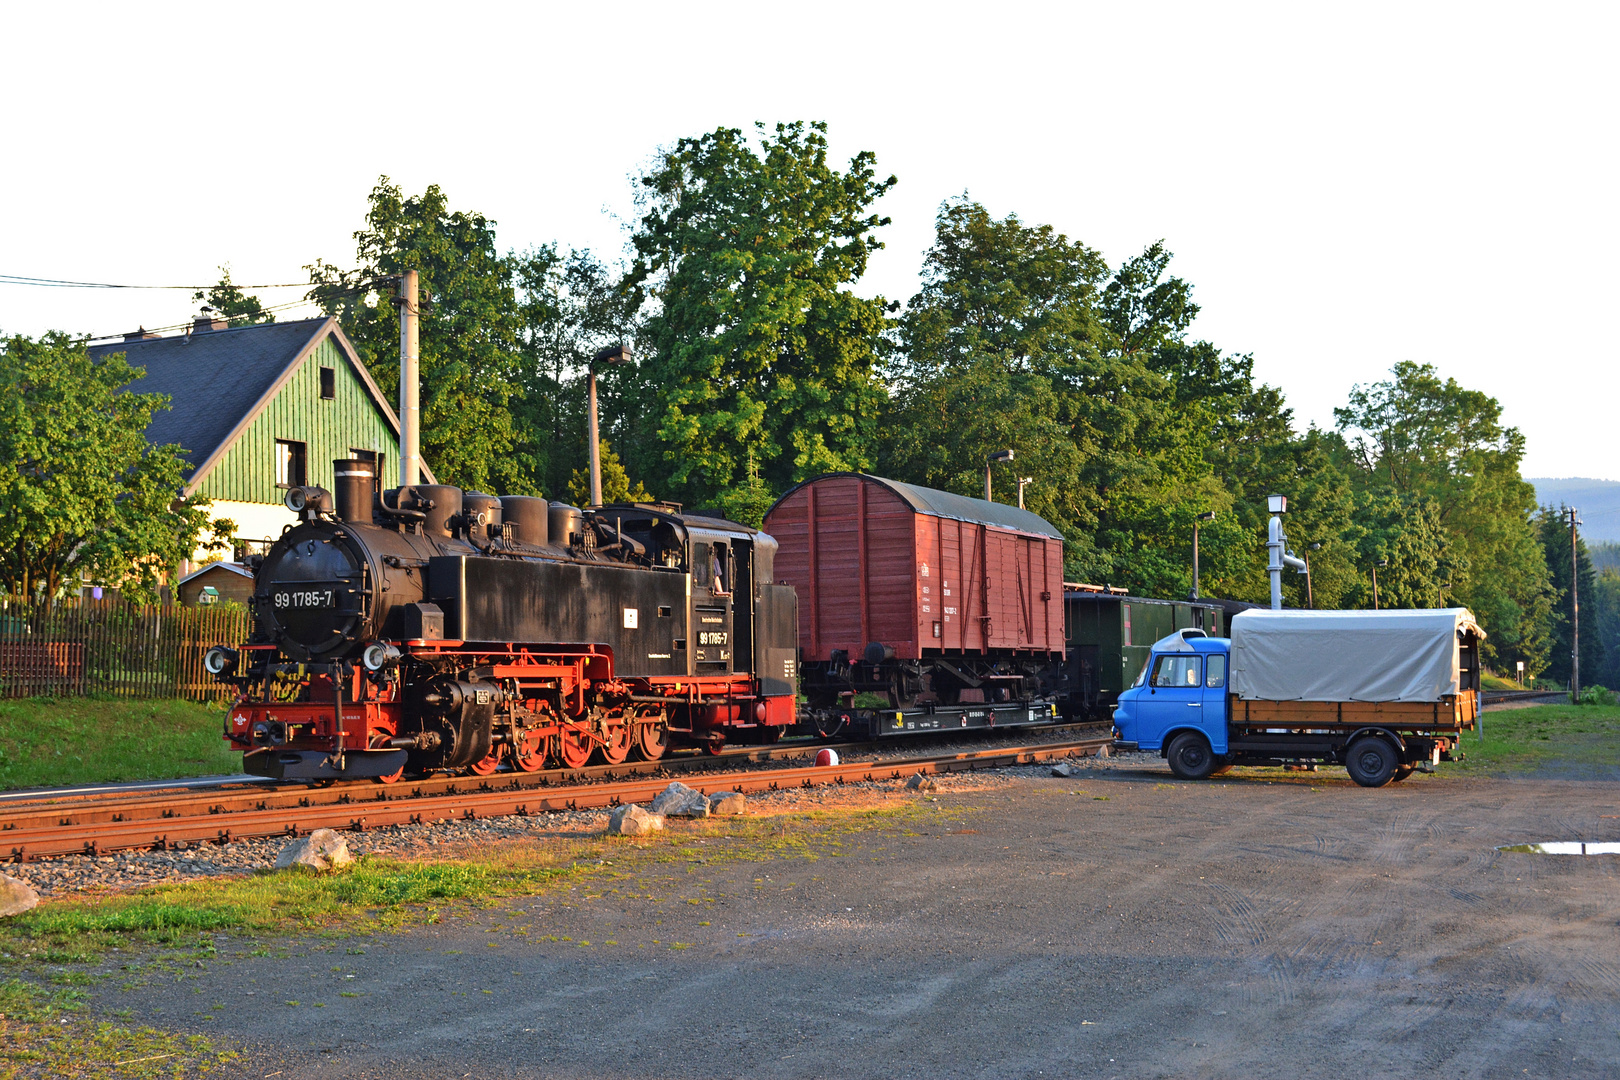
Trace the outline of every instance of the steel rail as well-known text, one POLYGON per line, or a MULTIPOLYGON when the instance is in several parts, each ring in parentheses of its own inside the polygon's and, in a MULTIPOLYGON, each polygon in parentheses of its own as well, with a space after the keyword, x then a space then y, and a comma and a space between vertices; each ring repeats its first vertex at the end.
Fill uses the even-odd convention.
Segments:
MULTIPOLYGON (((721 754, 529 772, 510 771, 486 775, 439 776, 385 786, 366 780, 319 787, 297 782, 245 782, 200 789, 178 787, 141 791, 87 792, 74 798, 60 795, 0 804, 0 832, 54 826, 86 825, 199 813, 226 813, 249 809, 267 809, 337 802, 373 802, 386 800, 391 793, 418 796, 504 788, 539 789, 601 780, 612 781, 640 776, 671 776, 722 771, 746 764, 812 756, 826 745, 844 754, 903 749, 890 740, 853 743, 799 743, 761 747, 739 747, 721 754)), ((1046 734, 1095 725, 1070 724, 1008 730, 1021 733, 1046 734)))
MULTIPOLYGON (((360 831, 387 826, 597 808, 650 800, 667 786, 666 779, 641 779, 544 788, 529 786, 415 795, 386 786, 375 789, 382 798, 123 821, 32 827, 7 831, 0 839, 0 859, 21 862, 49 856, 76 854, 99 855, 118 850, 141 849, 166 850, 252 838, 300 836, 319 828, 360 831)), ((1109 737, 899 759, 715 774, 695 779, 689 786, 706 794, 727 790, 745 793, 867 781, 903 779, 918 773, 927 775, 1029 764, 1056 757, 1095 755, 1110 744, 1109 737)))

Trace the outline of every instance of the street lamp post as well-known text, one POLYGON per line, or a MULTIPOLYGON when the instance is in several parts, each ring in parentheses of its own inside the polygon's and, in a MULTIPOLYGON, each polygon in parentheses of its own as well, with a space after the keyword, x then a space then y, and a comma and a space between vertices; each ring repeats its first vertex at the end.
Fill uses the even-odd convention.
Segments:
MULTIPOLYGON (((1312 585, 1311 572, 1309 564, 1309 555, 1308 553, 1304 556, 1305 574, 1307 581, 1307 605, 1308 609, 1314 609, 1314 598, 1312 585)), ((1320 550, 1322 545, 1319 542, 1310 544, 1308 551, 1313 551, 1320 550)))
POLYGON ((1197 600, 1199 596, 1199 534, 1200 522, 1212 522, 1216 516, 1214 510, 1198 514, 1193 523, 1194 530, 1192 552, 1193 573, 1192 578, 1192 599, 1197 600))
POLYGON ((603 502, 601 483, 600 448, 596 374, 598 364, 615 365, 625 363, 631 359, 632 353, 630 347, 622 344, 606 347, 597 352, 588 367, 588 422, 590 497, 592 507, 600 507, 603 502))
POLYGON ((1014 460, 1014 451, 1010 449, 1005 449, 992 454, 986 459, 985 468, 985 501, 993 501, 992 490, 992 463, 997 462, 1010 462, 1014 460))
POLYGON ((1375 611, 1379 610, 1379 596, 1377 576, 1377 569, 1388 565, 1388 558, 1383 558, 1373 565, 1372 570, 1372 576, 1374 607, 1375 611))
POLYGON ((1018 500, 1017 504, 1020 509, 1025 509, 1024 498, 1024 490, 1025 486, 1033 482, 1033 477, 1023 477, 1018 480, 1018 500))

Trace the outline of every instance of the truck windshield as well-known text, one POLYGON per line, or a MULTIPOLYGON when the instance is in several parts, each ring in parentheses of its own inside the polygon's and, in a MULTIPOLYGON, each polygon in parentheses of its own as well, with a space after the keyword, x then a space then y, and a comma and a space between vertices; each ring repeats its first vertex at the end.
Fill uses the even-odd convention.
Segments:
POLYGON ((1200 658, 1194 655, 1164 655, 1159 658, 1153 677, 1153 685, 1160 688, 1177 687, 1198 687, 1201 681, 1200 658))

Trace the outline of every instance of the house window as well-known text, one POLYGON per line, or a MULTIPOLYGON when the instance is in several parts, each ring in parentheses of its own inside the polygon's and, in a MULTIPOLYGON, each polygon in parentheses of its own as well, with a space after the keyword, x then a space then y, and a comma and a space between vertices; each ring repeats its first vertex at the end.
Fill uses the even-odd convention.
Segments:
POLYGON ((300 487, 306 485, 306 447, 304 442, 284 440, 276 440, 276 485, 281 488, 300 487))
POLYGON ((335 400, 335 369, 330 367, 322 367, 319 369, 320 375, 320 397, 324 400, 335 400))

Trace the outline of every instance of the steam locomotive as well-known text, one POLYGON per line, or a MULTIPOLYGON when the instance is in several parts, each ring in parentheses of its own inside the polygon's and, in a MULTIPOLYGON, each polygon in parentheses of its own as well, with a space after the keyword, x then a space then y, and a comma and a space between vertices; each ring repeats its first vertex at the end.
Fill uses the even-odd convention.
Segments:
POLYGON ((290 489, 286 505, 300 516, 254 565, 253 634, 247 644, 209 649, 204 666, 239 691, 224 734, 250 773, 286 779, 372 778, 384 783, 441 770, 489 774, 504 767, 525 771, 659 756, 682 744, 716 752, 726 741, 774 742, 795 719, 797 601, 793 589, 772 583, 777 542, 761 531, 716 518, 683 513, 675 504, 621 504, 588 510, 527 496, 492 496, 444 485, 415 485, 379 492, 372 462, 335 461, 335 494, 315 486, 290 489))

